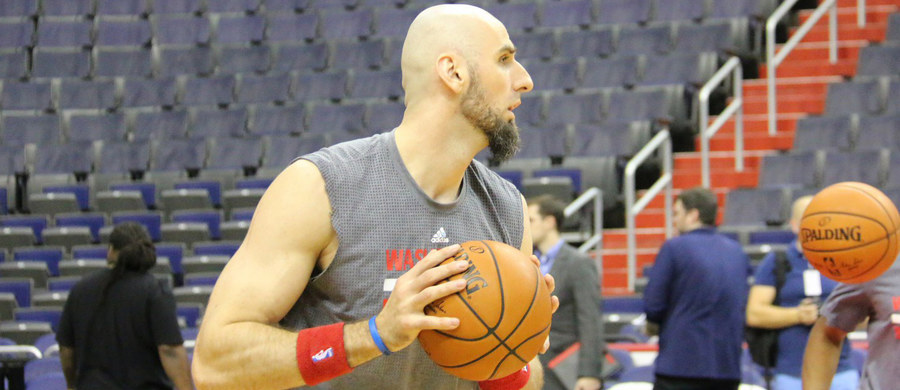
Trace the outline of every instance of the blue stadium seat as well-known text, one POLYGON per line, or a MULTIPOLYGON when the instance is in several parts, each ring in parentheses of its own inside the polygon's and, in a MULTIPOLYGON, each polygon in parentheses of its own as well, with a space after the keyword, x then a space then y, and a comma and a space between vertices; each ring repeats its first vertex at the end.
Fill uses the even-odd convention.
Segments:
POLYGON ((764 17, 771 13, 772 9, 767 5, 775 3, 764 0, 722 0, 709 3, 710 7, 709 18, 718 19, 748 18, 749 17, 764 17))
POLYGON ((5 227, 26 227, 31 229, 35 237, 35 242, 39 244, 42 242, 41 237, 43 229, 48 226, 47 216, 41 215, 9 215, 0 217, 0 226, 5 227))
POLYGON ((537 25, 537 15, 538 13, 537 4, 533 3, 517 2, 492 4, 483 8, 502 22, 510 33, 534 29, 537 25))
POLYGON ((184 245, 177 243, 165 242, 163 243, 159 243, 155 245, 157 254, 157 256, 168 258, 173 273, 178 274, 183 274, 182 261, 186 249, 184 245))
POLYGON ((793 145, 793 150, 801 151, 802 150, 832 149, 849 150, 851 146, 854 132, 855 122, 853 116, 830 117, 809 117, 803 118, 797 121, 795 135, 793 145))
POLYGON ((883 100, 884 96, 880 83, 876 80, 871 81, 834 83, 829 85, 826 101, 825 114, 832 116, 840 116, 857 113, 864 115, 872 115, 881 113, 884 108, 884 104, 883 100))
POLYGON ((568 0, 570 1, 547 2, 543 4, 542 14, 540 25, 544 27, 556 28, 577 26, 585 28, 591 25, 593 12, 592 9, 592 4, 590 0, 568 0))
POLYGON ((245 221, 250 222, 253 215, 254 210, 244 209, 246 210, 233 210, 231 218, 232 221, 245 221))
MULTIPOLYGON (((72 213, 68 214, 59 214, 55 215, 55 225, 58 227, 86 227, 90 228, 93 239, 96 243, 100 241, 99 231, 106 223, 106 215, 102 213, 72 213)), ((75 256, 75 252, 73 249, 73 258, 80 258, 75 256)))
POLYGON ((201 0, 153 0, 153 12, 157 14, 199 14, 202 10, 202 4, 201 0))
MULTIPOLYGON (((193 222, 206 224, 210 232, 210 236, 213 240, 217 240, 221 237, 220 230, 221 221, 223 220, 221 212, 216 210, 179 210, 173 212, 171 216, 172 222, 179 223, 188 223, 193 222)), ((206 253, 197 253, 197 248, 195 245, 194 250, 194 255, 202 255, 206 253)))
POLYGON ((217 0, 215 1, 207 1, 206 6, 206 11, 216 13, 234 13, 241 12, 250 13, 254 12, 259 8, 260 0, 217 0))
POLYGON ((235 189, 239 190, 248 189, 260 189, 264 190, 268 188, 271 184, 274 178, 245 178, 235 182, 235 189))
POLYGON ((821 167, 820 160, 815 151, 809 151, 789 154, 769 155, 764 158, 760 173, 759 184, 760 187, 796 187, 805 188, 818 187, 818 180, 820 176, 821 167))
POLYGON ((578 85, 578 63, 569 59, 557 62, 540 62, 523 64, 534 81, 534 91, 538 92, 543 91, 573 91, 578 85))
POLYGON ((43 247, 27 247, 15 248, 13 251, 13 261, 37 261, 46 263, 50 272, 50 276, 59 276, 59 263, 62 259, 64 255, 64 249, 60 247, 41 246, 43 247))
POLYGON ((76 284, 80 281, 81 277, 57 277, 48 279, 48 290, 52 292, 69 292, 72 288, 76 284))
POLYGON ((157 107, 166 106, 170 107, 174 105, 176 101, 177 89, 176 81, 174 78, 149 80, 145 79, 129 78, 125 80, 125 85, 123 92, 122 106, 127 107, 157 107))
POLYGON ((734 189, 728 192, 724 207, 722 226, 749 226, 762 227, 771 222, 779 224, 785 222, 788 216, 788 200, 786 192, 779 188, 755 188, 751 189, 734 189))
POLYGON ((566 155, 566 145, 565 138, 561 136, 557 133, 546 129, 520 128, 521 150, 517 154, 517 158, 546 158, 552 156, 562 156, 566 155))
POLYGON ((181 99, 181 103, 185 105, 226 105, 232 103, 235 83, 234 77, 228 75, 205 78, 189 78, 185 80, 183 93, 181 99))
POLYGON ((347 96, 347 86, 349 79, 349 72, 343 70, 320 73, 302 73, 297 76, 296 86, 294 89, 295 99, 299 101, 312 100, 341 99, 347 96))
POLYGON ((266 33, 266 41, 270 43, 302 42, 314 39, 316 37, 317 21, 317 16, 314 14, 276 14, 268 15, 268 21, 266 33))
POLYGON ((270 13, 275 13, 276 11, 287 12, 296 12, 306 10, 311 4, 313 0, 266 0, 265 4, 266 6, 266 10, 270 13))
POLYGON ((557 34, 552 31, 545 31, 526 33, 522 33, 509 37, 516 47, 516 58, 521 62, 524 60, 551 60, 556 56, 557 38, 557 34))
POLYGON ((328 46, 324 43, 313 43, 311 44, 296 44, 292 45, 286 44, 277 45, 276 58, 272 67, 272 71, 279 72, 288 72, 300 69, 305 70, 322 71, 327 67, 328 51, 328 46))
POLYGON ((160 48, 159 52, 160 60, 160 75, 164 77, 168 76, 189 75, 207 76, 213 73, 214 65, 212 53, 210 47, 174 46, 160 48))
POLYGON ((59 348, 55 334, 47 334, 40 337, 36 340, 34 346, 39 349, 42 353, 44 358, 52 357, 52 355, 48 353, 48 348, 55 346, 59 348))
POLYGON ((900 46, 892 45, 871 45, 862 48, 859 55, 859 62, 856 75, 864 77, 869 76, 875 77, 880 76, 894 76, 900 74, 900 46))
POLYGON ((648 27, 627 26, 620 29, 616 48, 616 55, 665 55, 669 53, 672 45, 671 38, 671 27, 667 25, 648 27))
POLYGON ((247 138, 217 137, 212 139, 209 145, 209 158, 206 167, 208 169, 222 169, 239 170, 251 167, 255 168, 259 166, 262 158, 263 150, 263 141, 259 138, 247 138))
POLYGON ((164 144, 154 147, 154 152, 151 159, 151 171, 182 171, 194 169, 199 169, 203 167, 206 159, 206 143, 205 139, 184 139, 182 140, 166 140, 164 144))
POLYGON ((95 169, 97 173, 120 173, 143 172, 147 170, 149 166, 150 156, 150 143, 144 139, 143 141, 121 142, 104 142, 101 149, 99 158, 98 165, 95 169))
POLYGON ((154 28, 154 36, 157 44, 162 45, 191 45, 206 44, 210 42, 211 36, 211 31, 208 19, 190 16, 180 15, 158 15, 150 19, 152 20, 154 28))
POLYGON ((263 160, 263 167, 281 169, 287 167, 296 157, 313 152, 325 146, 325 138, 320 134, 304 134, 299 137, 279 136, 273 136, 268 138, 265 156, 263 160))
POLYGON ((318 133, 325 134, 331 132, 340 132, 340 131, 360 134, 365 127, 363 124, 363 119, 365 112, 365 105, 361 104, 342 104, 338 105, 330 104, 319 104, 311 107, 308 118, 307 125, 307 130, 313 133, 318 133))
POLYGON ((681 53, 692 53, 711 52, 728 53, 745 47, 749 37, 743 29, 744 35, 740 35, 740 22, 733 20, 724 20, 713 22, 708 22, 700 25, 689 22, 677 23, 677 31, 674 39, 675 51, 681 53))
POLYGON ((140 112, 134 117, 133 140, 168 139, 184 139, 187 135, 187 130, 188 120, 187 111, 159 111, 157 112, 140 112))
POLYGON ((94 13, 94 0, 41 0, 41 11, 44 16, 86 16, 94 13))
POLYGON ((384 40, 375 40, 371 41, 337 41, 330 44, 329 69, 378 69, 385 61, 385 49, 386 45, 384 40))
POLYGON ((29 73, 29 52, 25 49, 2 49, 0 52, 0 78, 7 79, 14 79, 27 77, 29 73))
POLYGON ((206 137, 241 137, 246 135, 247 109, 243 108, 234 108, 229 110, 215 109, 194 109, 190 110, 191 129, 189 133, 191 137, 195 138, 206 137))
POLYGON ((11 80, 4 80, 3 85, 2 95, 0 95, 0 106, 5 110, 45 110, 52 107, 51 83, 48 81, 27 81, 19 82, 11 80))
POLYGON ((37 27, 37 45, 45 47, 78 47, 89 46, 93 43, 91 39, 92 22, 85 20, 42 20, 37 27))
POLYGON ((96 9, 96 14, 100 16, 140 16, 148 14, 148 0, 97 0, 96 9))
POLYGON ((864 116, 859 118, 858 134, 855 146, 855 150, 860 150, 886 148, 894 150, 900 150, 900 135, 897 131, 900 127, 900 113, 895 114, 880 116, 864 116))
POLYGON ((0 277, 0 292, 14 294, 18 307, 31 307, 31 299, 33 287, 33 280, 29 278, 10 278, 0 277))
POLYGON ((51 324, 51 328, 56 333, 62 313, 62 308, 55 308, 43 307, 39 308, 35 307, 29 308, 20 308, 16 310, 14 321, 31 322, 47 322, 51 324))
POLYGON ((60 109, 84 109, 109 110, 116 107, 115 84, 114 80, 63 80, 60 84, 58 105, 60 109))
POLYGON ((29 17, 37 15, 38 11, 38 2, 33 0, 8 0, 0 2, 0 17, 29 17))
POLYGON ((251 108, 251 121, 249 127, 250 134, 261 135, 285 135, 293 133, 298 134, 304 131, 305 107, 301 105, 271 106, 262 105, 251 108))
POLYGON ((637 83, 640 57, 636 56, 624 56, 620 57, 613 57, 606 59, 589 59, 584 62, 584 69, 581 81, 578 85, 583 88, 618 88, 634 86, 637 83))
MULTIPOLYGON (((135 191, 140 192, 143 200, 147 209, 152 209, 156 208, 156 185, 151 182, 128 182, 130 183, 112 184, 108 187, 112 191, 135 191)), ((143 148, 140 152, 143 153, 143 148)), ((149 153, 148 158, 149 160, 149 153)))
POLYGON ((140 46, 149 45, 151 38, 151 28, 149 22, 144 19, 114 19, 98 18, 97 23, 97 28, 96 45, 101 46, 140 46))
POLYGON ((63 78, 84 78, 89 76, 91 68, 91 52, 87 50, 67 48, 58 48, 60 49, 38 47, 33 50, 31 77, 48 78, 56 77, 63 78))
POLYGON ((112 225, 117 225, 126 222, 136 222, 146 227, 151 238, 155 241, 159 241, 161 237, 162 214, 159 212, 146 211, 144 212, 122 212, 114 213, 111 217, 112 225))
POLYGON ((402 120, 405 110, 405 105, 400 102, 379 102, 367 103, 367 112, 365 122, 368 133, 372 134, 380 132, 387 132, 399 125, 402 120))
POLYGON ((258 43, 263 41, 266 24, 265 19, 261 16, 253 15, 227 16, 223 15, 218 18, 216 26, 215 41, 221 44, 235 44, 240 43, 245 44, 254 43, 258 43))
POLYGON ((196 189, 205 190, 208 194, 211 204, 216 207, 221 206, 221 183, 217 181, 195 180, 187 181, 175 183, 174 189, 178 190, 182 189, 187 190, 194 190, 196 189))
POLYGON ((372 9, 361 9, 363 10, 352 11, 336 10, 338 11, 326 10, 319 12, 319 35, 326 40, 343 39, 354 39, 362 37, 369 37, 372 33, 372 26, 374 17, 372 9))
POLYGON ((600 0, 598 7, 598 24, 643 24, 649 20, 652 9, 652 5, 651 0, 600 0))
POLYGON ((253 103, 284 103, 290 100, 291 75, 287 73, 275 73, 277 74, 261 75, 243 74, 237 76, 237 85, 236 102, 240 104, 253 103))
POLYGON ((102 244, 97 245, 79 246, 72 247, 72 256, 73 260, 83 259, 94 260, 104 260, 107 258, 109 249, 108 245, 102 244))
MULTIPOLYGON (((25 380, 31 387, 29 388, 37 388, 32 381, 39 377, 53 373, 63 373, 61 362, 59 357, 46 357, 44 358, 32 360, 25 364, 24 373, 25 380)), ((46 387, 46 389, 58 389, 55 387, 46 387)))
POLYGON ((823 166, 822 187, 837 183, 847 181, 853 181, 865 183, 876 187, 880 186, 882 179, 881 173, 886 169, 887 156, 869 151, 846 152, 836 151, 829 151, 825 153, 825 158, 823 166))
POLYGON ((648 58, 643 74, 638 84, 643 86, 652 85, 671 85, 675 84, 699 86, 704 84, 714 73, 717 68, 716 57, 713 53, 705 53, 695 54, 691 53, 683 54, 679 53, 669 55, 665 57, 652 57, 648 58))
POLYGON ((678 99, 681 99, 683 95, 679 93, 681 87, 664 87, 649 87, 632 90, 615 90, 610 93, 606 110, 605 117, 617 121, 656 120, 667 120, 683 118, 687 113, 681 112, 678 99))
POLYGON ((650 123, 645 121, 637 121, 635 122, 613 122, 600 125, 589 125, 583 124, 574 126, 574 138, 572 155, 585 157, 592 156, 630 156, 636 153, 650 138, 650 123))
POLYGON ((188 328, 197 328, 197 320, 202 316, 203 306, 198 304, 193 305, 187 304, 179 304, 176 308, 177 316, 185 319, 186 324, 188 328))
MULTIPOLYGON (((91 186, 83 183, 72 184, 52 185, 43 187, 42 192, 45 194, 55 193, 60 194, 73 194, 77 200, 80 210, 87 211, 90 207, 90 194, 91 186)), ((77 156, 72 159, 72 165, 67 169, 73 169, 74 172, 85 172, 80 170, 85 169, 84 157, 77 156)))
POLYGON ((691 20, 698 21, 705 17, 706 13, 706 2, 694 0, 666 0, 662 1, 658 1, 654 18, 654 22, 682 21, 687 20, 691 20))
POLYGON ((217 73, 222 74, 251 73, 263 73, 267 72, 271 65, 272 53, 270 46, 263 46, 231 45, 223 46, 219 45, 215 51, 217 58, 217 73))
POLYGON ((32 21, 23 18, 9 21, 0 21, 0 48, 23 48, 33 45, 35 27, 32 21))
POLYGON ((92 141, 96 140, 115 141, 125 141, 127 134, 124 115, 119 113, 83 114, 73 113, 66 122, 66 138, 70 141, 92 141))
POLYGON ((220 242, 196 243, 194 246, 194 254, 198 256, 225 256, 232 257, 238 249, 241 243, 238 241, 224 241, 220 242))
POLYGON ((57 144, 61 142, 60 119, 58 115, 52 114, 45 114, 41 115, 13 116, 3 116, 2 121, 2 140, 5 145, 10 145, 21 146, 29 143, 45 145, 52 144, 57 144))
POLYGON ((404 92, 401 83, 401 73, 399 69, 382 71, 369 71, 359 70, 355 72, 351 82, 350 95, 351 98, 386 98, 397 99, 403 96, 404 92))
POLYGON ((889 16, 888 25, 888 29, 885 40, 889 42, 900 42, 900 15, 894 13, 889 16))
MULTIPOLYGON (((548 125, 585 123, 599 123, 602 119, 602 108, 604 99, 602 93, 577 93, 569 95, 553 95, 548 99, 547 106, 553 108, 547 110, 547 116, 544 122, 548 125)), ((520 111, 522 107, 519 107, 516 112, 520 111)))
POLYGON ((376 9, 374 24, 374 36, 380 38, 401 38, 405 36, 411 23, 422 9, 416 7, 396 8, 380 7, 376 9))
POLYGON ((93 58, 93 75, 104 77, 147 77, 151 76, 153 72, 152 55, 150 49, 139 47, 99 47, 94 49, 93 58))

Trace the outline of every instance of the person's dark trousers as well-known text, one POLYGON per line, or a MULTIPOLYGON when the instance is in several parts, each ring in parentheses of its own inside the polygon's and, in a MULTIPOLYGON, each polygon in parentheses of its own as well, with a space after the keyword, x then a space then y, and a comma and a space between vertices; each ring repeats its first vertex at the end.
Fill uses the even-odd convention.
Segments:
POLYGON ((703 378, 693 378, 668 376, 656 374, 653 390, 737 390, 740 384, 740 380, 726 380, 703 378))

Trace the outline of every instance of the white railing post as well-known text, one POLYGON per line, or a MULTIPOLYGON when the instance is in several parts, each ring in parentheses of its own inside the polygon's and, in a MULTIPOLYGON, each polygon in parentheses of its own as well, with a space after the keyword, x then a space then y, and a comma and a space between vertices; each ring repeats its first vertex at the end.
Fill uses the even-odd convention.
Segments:
POLYGON ((577 249, 584 254, 593 249, 597 250, 597 258, 599 261, 602 257, 601 251, 602 247, 603 209, 603 191, 595 187, 591 187, 570 203, 564 210, 564 216, 567 218, 579 210, 587 206, 592 205, 594 214, 593 234, 577 249))
POLYGON ((742 70, 740 60, 736 57, 732 57, 703 85, 698 94, 698 103, 700 112, 699 123, 701 143, 702 187, 710 188, 710 172, 709 141, 711 137, 717 133, 733 115, 735 119, 735 168, 738 172, 743 171, 743 119, 742 70), (728 75, 732 75, 732 82, 734 86, 734 98, 710 126, 709 121, 709 98, 711 93, 728 75))
POLYGON ((630 291, 634 291, 636 276, 636 237, 635 218, 649 203, 652 199, 664 189, 666 235, 667 239, 672 236, 672 164, 672 145, 669 131, 665 129, 658 132, 626 165, 624 175, 625 206, 626 218, 628 271, 628 287, 630 291), (635 199, 636 190, 635 181, 636 169, 659 149, 661 149, 662 170, 661 175, 639 200, 635 199))
POLYGON ((861 28, 865 27, 867 22, 866 19, 866 0, 857 0, 857 11, 858 15, 857 20, 858 27, 861 28))
POLYGON ((776 54, 775 47, 775 29, 779 20, 783 18, 798 0, 785 0, 772 14, 767 20, 766 25, 767 58, 766 63, 768 96, 768 124, 770 137, 777 133, 777 111, 775 75, 778 67, 826 12, 831 12, 829 19, 829 59, 832 64, 837 63, 837 16, 836 12, 837 0, 824 0, 783 46, 776 54))

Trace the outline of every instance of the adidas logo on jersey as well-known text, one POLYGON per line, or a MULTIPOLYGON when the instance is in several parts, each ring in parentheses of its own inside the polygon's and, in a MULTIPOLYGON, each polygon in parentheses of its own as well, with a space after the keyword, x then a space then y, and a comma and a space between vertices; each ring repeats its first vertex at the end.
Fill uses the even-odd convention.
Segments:
POLYGON ((449 243, 449 239, 445 230, 442 226, 433 236, 431 240, 432 243, 449 243))

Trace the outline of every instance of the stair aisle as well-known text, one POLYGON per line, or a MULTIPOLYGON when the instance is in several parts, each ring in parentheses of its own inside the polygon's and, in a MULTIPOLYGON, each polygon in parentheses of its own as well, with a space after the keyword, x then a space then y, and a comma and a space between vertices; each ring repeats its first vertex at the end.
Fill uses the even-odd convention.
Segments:
MULTIPOLYGON (((772 137, 768 134, 766 69, 764 59, 760 66, 760 79, 744 80, 744 126, 745 170, 737 173, 734 166, 734 120, 729 121, 710 141, 711 161, 711 184, 720 204, 720 222, 727 192, 735 188, 756 186, 763 156, 791 148, 797 119, 823 113, 828 85, 842 81, 854 75, 860 50, 871 43, 883 41, 886 33, 889 15, 900 10, 900 0, 867 0, 867 26, 860 28, 857 24, 856 0, 838 0, 838 61, 835 65, 828 62, 828 40, 827 18, 823 18, 807 35, 777 70, 776 87, 778 107, 777 123, 778 133, 772 137)), ((625 229, 607 229, 604 233, 603 266, 601 286, 604 297, 632 294, 627 287, 627 239, 625 229)), ((640 278, 644 266, 652 264, 659 247, 665 240, 664 200, 658 195, 636 219, 637 235, 637 271, 640 278)), ((700 185, 701 166, 699 138, 694 152, 675 153, 673 184, 676 195, 679 190, 700 185)), ((804 10, 799 13, 800 23, 808 18, 813 10, 804 10)))

